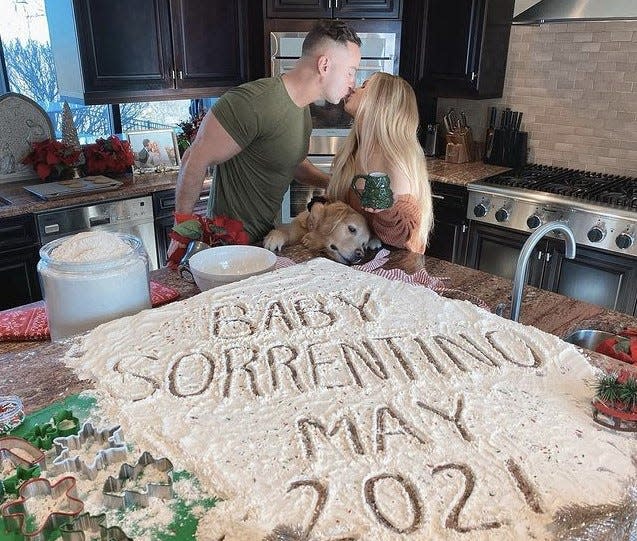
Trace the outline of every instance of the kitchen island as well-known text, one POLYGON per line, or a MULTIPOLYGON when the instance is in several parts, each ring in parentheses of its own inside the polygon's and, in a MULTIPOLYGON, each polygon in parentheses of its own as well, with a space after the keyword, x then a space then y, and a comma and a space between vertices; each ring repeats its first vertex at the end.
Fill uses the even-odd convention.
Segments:
MULTIPOLYGON (((17 395, 22 398, 27 412, 35 411, 65 397, 92 388, 91 382, 78 380, 74 372, 62 364, 61 360, 71 344, 72 339, 61 343, 41 342, 0 342, 0 395, 17 395)), ((616 312, 543 290, 527 287, 523 298, 520 322, 561 337, 577 329, 590 328, 617 332, 628 326, 637 327, 637 318, 616 312)), ((448 278, 443 296, 464 300, 482 301, 493 310, 499 303, 507 301, 511 291, 511 281, 502 278, 433 258, 398 250, 392 253, 384 268, 399 268, 410 274, 424 267, 432 277, 448 278)), ((182 300, 199 293, 196 286, 182 280, 176 272, 164 268, 150 273, 153 280, 175 288, 180 292, 182 300)), ((299 263, 309 260, 314 256, 301 246, 284 249, 283 255, 299 263)), ((603 364, 611 360, 601 355, 589 355, 598 364, 603 364)))

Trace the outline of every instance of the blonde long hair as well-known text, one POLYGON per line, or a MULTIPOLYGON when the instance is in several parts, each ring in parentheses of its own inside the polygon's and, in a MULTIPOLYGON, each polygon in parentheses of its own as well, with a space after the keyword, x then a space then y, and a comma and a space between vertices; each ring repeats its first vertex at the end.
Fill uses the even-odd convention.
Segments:
POLYGON ((420 237, 425 247, 433 224, 433 212, 431 192, 424 153, 417 137, 419 118, 415 94, 411 86, 401 77, 379 72, 373 74, 366 84, 366 91, 359 105, 353 126, 343 145, 334 158, 333 173, 327 191, 329 197, 345 201, 354 175, 361 172, 360 167, 365 174, 370 172, 369 164, 375 154, 383 156, 386 163, 393 168, 398 170, 409 180, 411 193, 417 200, 421 210, 420 237))

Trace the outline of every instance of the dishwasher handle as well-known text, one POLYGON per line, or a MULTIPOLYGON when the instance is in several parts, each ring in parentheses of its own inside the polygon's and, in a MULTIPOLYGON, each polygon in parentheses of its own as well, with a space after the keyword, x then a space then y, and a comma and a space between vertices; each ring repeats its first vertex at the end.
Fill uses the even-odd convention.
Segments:
POLYGON ((90 227, 93 227, 103 225, 107 225, 111 223, 111 221, 110 216, 100 216, 98 217, 90 217, 89 219, 89 223, 90 227))

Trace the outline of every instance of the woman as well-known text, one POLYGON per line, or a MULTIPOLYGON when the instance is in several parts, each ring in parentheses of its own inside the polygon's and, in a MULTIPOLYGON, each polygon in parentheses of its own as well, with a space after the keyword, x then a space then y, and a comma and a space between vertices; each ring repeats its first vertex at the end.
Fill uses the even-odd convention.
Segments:
POLYGON ((360 88, 356 88, 345 101, 345 110, 354 117, 354 124, 343 146, 335 156, 332 175, 327 192, 328 197, 344 201, 364 215, 375 234, 383 243, 423 254, 433 223, 432 201, 424 154, 417 137, 419 119, 415 95, 410 85, 401 77, 379 72, 372 75, 360 88), (389 175, 394 198, 393 206, 383 210, 361 208, 360 199, 351 187, 354 175, 382 171, 389 175))

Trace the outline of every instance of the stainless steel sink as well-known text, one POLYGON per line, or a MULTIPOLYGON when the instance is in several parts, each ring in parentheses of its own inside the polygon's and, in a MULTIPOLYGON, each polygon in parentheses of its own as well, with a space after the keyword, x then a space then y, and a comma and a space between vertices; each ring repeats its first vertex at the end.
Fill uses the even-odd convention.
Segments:
POLYGON ((563 341, 594 351, 600 343, 609 338, 617 336, 606 331, 586 329, 582 329, 574 332, 565 337, 563 341))

